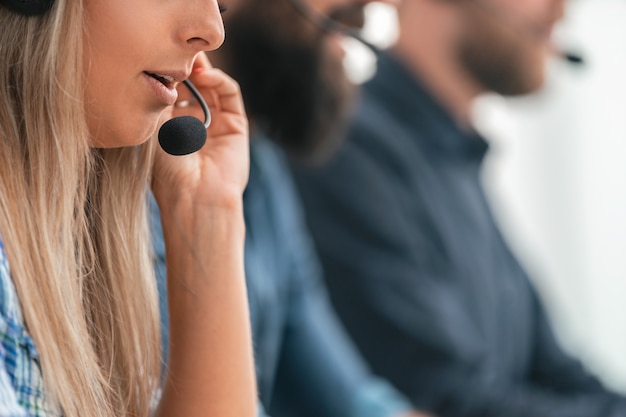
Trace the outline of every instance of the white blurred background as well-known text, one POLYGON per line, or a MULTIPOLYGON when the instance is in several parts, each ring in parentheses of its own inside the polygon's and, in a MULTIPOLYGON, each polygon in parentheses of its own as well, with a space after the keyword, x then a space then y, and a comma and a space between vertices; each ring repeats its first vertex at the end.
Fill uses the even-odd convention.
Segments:
MULTIPOLYGON (((514 99, 486 96, 477 101, 475 112, 477 126, 491 141, 491 150, 484 174, 495 211, 511 244, 531 274, 545 301, 559 335, 566 348, 575 353, 610 386, 626 394, 626 0, 576 0, 569 2, 567 16, 558 32, 558 39, 584 54, 587 64, 578 69, 556 59, 550 63, 548 83, 543 91, 532 96, 514 99)), ((365 37, 381 45, 391 43, 395 34, 394 13, 383 5, 370 5, 365 37)), ((355 80, 360 81, 372 74, 374 57, 349 41, 350 55, 346 67, 355 80)))

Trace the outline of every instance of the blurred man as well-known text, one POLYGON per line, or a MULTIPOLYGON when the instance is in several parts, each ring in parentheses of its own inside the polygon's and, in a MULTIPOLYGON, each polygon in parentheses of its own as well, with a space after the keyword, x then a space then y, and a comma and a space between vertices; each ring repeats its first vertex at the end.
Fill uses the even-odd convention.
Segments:
MULTIPOLYGON (((288 0, 239 0, 224 3, 230 10, 224 15, 228 39, 220 51, 209 56, 214 64, 234 76, 241 84, 252 128, 250 180, 244 196, 246 231, 245 264, 250 306, 258 384, 262 406, 274 416, 326 417, 420 417, 412 412, 410 403, 390 385, 372 375, 341 327, 328 302, 315 253, 304 225, 287 166, 279 149, 272 141, 284 145, 305 158, 324 146, 326 138, 336 138, 334 131, 344 124, 351 95, 350 85, 344 80, 337 40, 307 21, 288 0)), ((311 0, 312 12, 362 16, 365 1, 311 0)), ((157 265, 163 289, 165 256, 159 238, 155 242, 157 265)), ((153 227, 154 236, 160 236, 158 217, 155 212, 153 227)))
POLYGON ((516 96, 538 90, 544 82, 544 67, 551 48, 551 31, 563 13, 563 0, 405 0, 399 8, 400 32, 398 43, 390 53, 380 56, 377 76, 367 84, 346 144, 322 169, 298 167, 296 175, 336 309, 370 365, 406 393, 416 406, 445 417, 577 417, 626 416, 626 399, 608 391, 576 361, 561 351, 540 301, 527 276, 501 236, 488 205, 480 180, 480 168, 488 146, 472 127, 470 112, 473 99, 484 91, 516 96))

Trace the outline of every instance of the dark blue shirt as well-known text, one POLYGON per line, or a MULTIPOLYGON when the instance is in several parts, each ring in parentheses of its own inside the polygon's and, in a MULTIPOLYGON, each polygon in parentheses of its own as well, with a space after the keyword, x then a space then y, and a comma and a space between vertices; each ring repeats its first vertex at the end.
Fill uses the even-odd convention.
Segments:
MULTIPOLYGON (((302 417, 391 417, 410 408, 406 399, 388 384, 372 375, 342 329, 328 302, 316 255, 301 216, 301 210, 286 163, 277 147, 263 137, 257 137, 251 141, 251 169, 249 182, 244 195, 244 213, 246 226, 245 263, 258 386, 262 405, 274 416, 296 415, 302 417)), ((156 205, 152 204, 152 224, 161 294, 165 294, 164 249, 156 205)), ((166 324, 166 299, 162 297, 162 315, 166 324)))
POLYGON ((376 77, 367 83, 346 143, 335 157, 321 168, 294 167, 309 222, 324 267, 332 299, 350 334, 374 369, 404 391, 416 405, 445 417, 577 417, 626 416, 626 400, 609 392, 575 360, 566 355, 558 345, 541 304, 527 276, 499 232, 481 184, 481 166, 488 146, 480 136, 462 130, 450 115, 400 63, 388 55, 382 55, 376 77))

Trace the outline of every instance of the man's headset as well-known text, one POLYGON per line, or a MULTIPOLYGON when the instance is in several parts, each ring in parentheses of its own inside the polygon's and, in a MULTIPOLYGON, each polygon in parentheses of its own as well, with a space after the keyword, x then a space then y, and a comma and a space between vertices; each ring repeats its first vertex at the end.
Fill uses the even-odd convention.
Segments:
MULTIPOLYGON (((158 136, 160 144, 164 151, 172 155, 186 155, 197 151, 205 144, 207 136, 207 129, 211 122, 211 115, 208 107, 205 101, 193 84, 188 80, 182 81, 189 89, 202 108, 204 113, 205 123, 192 116, 184 116, 172 118, 161 126, 158 136)), ((20 14, 27 16, 35 16, 42 15, 49 11, 52 7, 54 0, 0 0, 0 5, 8 8, 20 14)))
MULTIPOLYGON (((344 25, 328 16, 319 13, 314 10, 307 4, 307 0, 289 0, 293 7, 306 19, 324 31, 342 33, 355 39, 367 47, 376 54, 380 53, 380 49, 376 46, 362 37, 359 31, 344 25)), ((476 6, 481 8, 483 12, 490 15, 494 18, 500 18, 514 30, 518 31, 524 35, 530 37, 536 36, 536 22, 513 16, 509 13, 506 13, 496 5, 484 0, 467 0, 475 2, 476 6)), ((572 51, 561 51, 556 51, 556 55, 572 65, 581 65, 585 63, 583 56, 572 51)))
POLYGON ((298 12, 302 16, 307 20, 325 32, 332 32, 344 34, 357 40, 376 54, 380 52, 380 49, 376 46, 362 37, 358 30, 347 26, 330 17, 315 11, 307 4, 307 0, 289 0, 292 5, 298 12))

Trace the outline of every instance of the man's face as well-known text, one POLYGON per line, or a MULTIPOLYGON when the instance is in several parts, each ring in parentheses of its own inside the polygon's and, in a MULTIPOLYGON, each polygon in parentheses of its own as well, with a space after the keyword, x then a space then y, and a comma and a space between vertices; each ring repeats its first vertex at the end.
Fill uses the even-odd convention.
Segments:
POLYGON ((551 37, 554 26, 563 15, 564 0, 462 0, 458 2, 460 25, 456 48, 457 58, 465 69, 487 90, 506 95, 515 95, 533 92, 543 85, 545 77, 545 64, 551 45, 551 37))
MULTIPOLYGON (((312 23, 299 12, 290 0, 238 0, 236 7, 225 14, 226 40, 221 51, 224 61, 224 68, 240 83, 249 116, 254 127, 259 128, 297 155, 308 157, 339 137, 346 121, 354 89, 345 76, 342 63, 342 54, 337 52, 336 35, 329 35, 312 23)), ((317 13, 361 23, 363 19, 363 7, 369 2, 361 0, 302 0, 317 13)))

